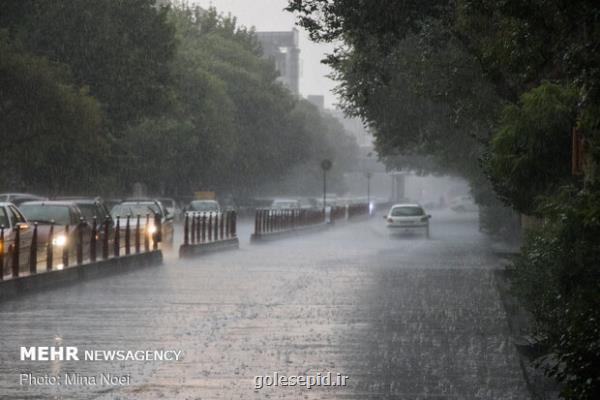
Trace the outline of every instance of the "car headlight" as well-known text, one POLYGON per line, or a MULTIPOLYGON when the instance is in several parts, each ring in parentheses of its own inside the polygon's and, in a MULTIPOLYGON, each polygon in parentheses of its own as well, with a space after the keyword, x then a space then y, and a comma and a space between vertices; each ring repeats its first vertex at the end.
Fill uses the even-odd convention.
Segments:
POLYGON ((61 247, 66 245, 67 241, 67 239, 65 235, 57 235, 52 239, 52 243, 53 245, 61 247))

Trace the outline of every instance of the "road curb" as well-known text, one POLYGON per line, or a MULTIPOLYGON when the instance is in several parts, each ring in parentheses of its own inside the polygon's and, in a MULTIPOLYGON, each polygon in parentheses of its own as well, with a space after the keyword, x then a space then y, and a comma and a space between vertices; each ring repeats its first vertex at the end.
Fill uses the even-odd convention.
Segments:
POLYGON ((34 275, 24 276, 3 281, 0 281, 0 301, 1 301, 27 293, 61 286, 88 279, 91 279, 134 270, 145 267, 162 265, 163 259, 162 251, 158 250, 137 254, 127 255, 123 256, 81 265, 72 266, 65 269, 38 273, 34 275))
MULTIPOLYGON (((503 308, 506 315, 507 323, 511 336, 511 340, 517 351, 517 355, 526 385, 532 397, 541 399, 556 400, 559 398, 560 386, 556 381, 544 375, 543 371, 535 367, 532 363, 533 359, 538 357, 541 353, 535 343, 528 341, 526 333, 532 331, 532 316, 525 310, 511 291, 511 287, 510 278, 513 272, 505 264, 503 268, 493 271, 493 279, 503 308)), ((505 263, 511 260, 498 255, 500 260, 504 260, 505 263)))
POLYGON ((180 246, 179 251, 179 258, 190 258, 195 256, 199 256, 205 254, 217 252, 230 250, 234 250, 239 248, 239 240, 236 236, 236 238, 226 239, 213 242, 183 245, 180 246))

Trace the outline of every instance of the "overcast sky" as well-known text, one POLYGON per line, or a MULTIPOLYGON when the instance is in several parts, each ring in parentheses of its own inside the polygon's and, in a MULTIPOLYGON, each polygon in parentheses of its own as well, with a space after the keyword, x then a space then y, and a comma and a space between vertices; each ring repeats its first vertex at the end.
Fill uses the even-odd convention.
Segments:
MULTIPOLYGON (((287 4, 287 0, 193 0, 202 7, 207 8, 212 5, 220 12, 225 14, 230 13, 238 18, 238 23, 247 27, 254 26, 257 31, 290 31, 294 26, 294 18, 292 14, 282 10, 287 4)), ((335 87, 335 83, 325 76, 331 71, 328 67, 320 63, 325 54, 332 51, 333 46, 328 44, 316 44, 310 41, 304 31, 298 27, 300 34, 301 64, 300 91, 303 96, 310 94, 321 94, 325 96, 325 106, 331 108, 336 101, 334 96, 330 91, 335 87)))

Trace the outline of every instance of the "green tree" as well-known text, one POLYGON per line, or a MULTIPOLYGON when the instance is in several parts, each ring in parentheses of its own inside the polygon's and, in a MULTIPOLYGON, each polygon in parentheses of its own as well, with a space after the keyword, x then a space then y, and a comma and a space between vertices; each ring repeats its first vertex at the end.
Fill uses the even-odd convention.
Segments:
POLYGON ((70 192, 90 193, 104 189, 109 182, 104 178, 105 156, 108 146, 108 138, 104 132, 103 117, 99 103, 90 96, 85 88, 79 88, 73 81, 64 65, 54 64, 44 58, 30 54, 17 45, 9 43, 6 34, 2 33, 0 39, 0 132, 2 144, 3 187, 13 190, 17 189, 28 190, 33 189, 51 194, 70 192))
POLYGON ((119 133, 123 127, 145 116, 151 116, 162 112, 169 104, 169 84, 170 74, 169 63, 176 49, 173 27, 166 21, 168 9, 155 7, 155 0, 114 1, 110 0, 50 0, 46 1, 24 0, 5 8, 0 19, 1 26, 8 28, 12 36, 20 39, 30 51, 46 56, 50 60, 68 65, 76 84, 88 86, 91 95, 98 99, 115 133, 119 133))
POLYGON ((546 83, 522 95, 518 105, 510 105, 505 108, 503 117, 500 123, 501 128, 491 141, 486 165, 497 194, 515 209, 526 214, 535 214, 540 198, 553 194, 561 186, 573 180, 570 169, 571 145, 570 129, 574 126, 576 117, 577 93, 572 89, 546 83))

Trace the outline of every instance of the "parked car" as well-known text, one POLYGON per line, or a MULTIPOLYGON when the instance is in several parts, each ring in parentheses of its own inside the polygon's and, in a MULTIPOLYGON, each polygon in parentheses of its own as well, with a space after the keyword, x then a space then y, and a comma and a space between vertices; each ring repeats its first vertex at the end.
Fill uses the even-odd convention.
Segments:
POLYGON ((132 233, 137 223, 137 216, 140 215, 140 227, 146 235, 153 235, 158 242, 162 242, 169 246, 173 244, 174 233, 173 218, 166 210, 158 200, 149 200, 131 200, 125 201, 113 207, 111 214, 113 221, 119 220, 120 229, 122 239, 125 229, 127 216, 130 216, 130 227, 132 233), (155 223, 155 219, 157 215, 161 223, 160 236, 155 223), (147 218, 149 223, 146 223, 147 218))
POLYGON ((11 269, 12 261, 9 250, 14 245, 17 229, 19 232, 19 261, 20 271, 27 270, 29 263, 29 259, 32 234, 32 228, 25 217, 14 204, 7 202, 0 202, 0 224, 4 229, 4 241, 3 245, 0 249, 4 255, 4 263, 2 266, 2 271, 5 275, 9 273, 11 269))
POLYGON ((221 208, 219 203, 215 200, 194 200, 189 204, 188 212, 196 213, 200 212, 201 213, 213 213, 217 214, 221 212, 221 208))
POLYGON ((30 223, 38 223, 38 236, 37 240, 38 252, 38 260, 45 259, 46 254, 44 250, 48 244, 50 233, 50 226, 54 225, 53 230, 52 243, 54 251, 54 258, 60 267, 63 249, 68 248, 70 263, 74 262, 77 252, 77 244, 79 240, 79 233, 82 233, 83 256, 84 260, 89 258, 91 231, 89 223, 85 220, 84 215, 75 202, 53 200, 55 201, 35 201, 23 203, 20 208, 21 211, 30 223))
POLYGON ((13 204, 18 207, 25 202, 32 201, 36 201, 47 200, 47 198, 45 197, 32 194, 24 193, 4 193, 0 195, 0 202, 9 202, 13 204))
MULTIPOLYGON (((61 197, 56 200, 61 200, 72 201, 78 206, 84 218, 91 227, 92 225, 94 217, 96 217, 97 223, 97 238, 100 242, 104 241, 104 238, 107 227, 109 236, 108 235, 109 247, 112 243, 114 232, 114 222, 106 205, 101 197, 61 197)), ((101 247, 97 246, 98 255, 99 253, 100 255, 101 247)))
POLYGON ((431 218, 419 204, 397 204, 392 206, 389 212, 384 218, 387 222, 387 227, 391 233, 407 232, 411 231, 420 230, 424 231, 427 238, 430 237, 429 223, 431 218))

